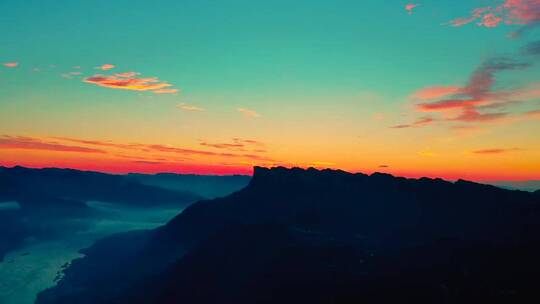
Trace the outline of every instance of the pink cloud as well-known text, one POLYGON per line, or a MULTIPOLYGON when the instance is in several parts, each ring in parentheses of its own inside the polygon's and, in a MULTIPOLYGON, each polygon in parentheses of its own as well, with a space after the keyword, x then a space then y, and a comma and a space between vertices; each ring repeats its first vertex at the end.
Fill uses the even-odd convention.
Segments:
POLYGON ((107 71, 112 69, 116 67, 115 65, 109 64, 104 64, 101 66, 97 68, 100 69, 104 71, 107 71))
POLYGON ((5 65, 3 66, 10 68, 14 68, 18 66, 20 64, 17 62, 7 62, 2 64, 5 65))
POLYGON ((482 17, 482 22, 481 20, 480 25, 487 27, 497 27, 502 21, 502 17, 496 16, 496 15, 492 13, 488 13, 490 14, 487 14, 482 17))
POLYGON ((405 6, 405 10, 409 13, 407 14, 411 14, 415 11, 413 10, 419 6, 419 4, 408 4, 405 6))
POLYGON ((464 122, 488 122, 497 121, 508 117, 509 113, 481 113, 473 107, 470 107, 463 110, 461 114, 449 120, 464 122))
POLYGON ((412 94, 412 97, 416 99, 426 100, 442 98, 448 96, 452 95, 456 93, 460 90, 460 86, 432 86, 430 87, 424 88, 417 91, 412 94))
POLYGON ((426 112, 435 111, 435 112, 448 110, 459 109, 487 103, 487 100, 463 99, 453 99, 449 100, 442 100, 430 103, 422 103, 416 105, 418 110, 426 112))
POLYGON ((103 87, 115 89, 131 90, 138 91, 151 91, 160 90, 164 88, 172 86, 172 85, 166 82, 161 82, 158 78, 154 77, 148 78, 141 78, 135 77, 131 74, 121 73, 123 74, 119 74, 110 76, 102 75, 98 74, 84 79, 84 82, 97 85, 103 87), (132 76, 130 77, 124 77, 126 76, 132 76))
POLYGON ((474 9, 470 17, 458 18, 451 21, 450 24, 456 27, 465 25, 477 20, 479 21, 477 25, 490 28, 496 27, 503 23, 510 25, 514 24, 519 25, 527 25, 536 23, 540 21, 540 0, 505 0, 503 3, 495 6, 487 6, 474 9))

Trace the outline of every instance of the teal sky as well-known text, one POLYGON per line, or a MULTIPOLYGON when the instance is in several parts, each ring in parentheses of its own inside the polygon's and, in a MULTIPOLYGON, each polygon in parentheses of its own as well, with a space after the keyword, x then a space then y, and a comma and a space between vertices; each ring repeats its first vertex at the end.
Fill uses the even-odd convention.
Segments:
MULTIPOLYGON (((321 153, 306 162, 322 161, 350 169, 368 169, 388 160, 373 161, 369 166, 349 163, 349 155, 338 152, 349 149, 366 149, 367 143, 358 143, 358 138, 376 132, 381 135, 376 146, 401 141, 405 135, 420 141, 421 150, 447 147, 429 140, 430 134, 442 134, 440 128, 405 130, 398 134, 390 126, 405 123, 421 114, 412 111, 410 97, 416 90, 437 85, 464 86, 472 73, 483 61, 494 56, 519 54, 520 48, 539 37, 537 30, 519 39, 509 39, 508 35, 519 26, 502 24, 496 27, 469 25, 457 27, 450 26, 449 21, 470 15, 474 8, 499 4, 503 1, 420 1, 411 14, 404 10, 409 1, 245 1, 23 1, 5 0, 0 2, 2 37, 0 41, 0 62, 18 62, 17 68, 0 68, 0 130, 3 135, 44 137, 59 136, 126 142, 159 143, 186 146, 200 145, 200 141, 222 142, 236 138, 253 138, 266 143, 274 159, 297 162, 307 150, 316 149, 321 153), (115 72, 139 72, 141 77, 155 77, 181 91, 177 94, 158 94, 104 88, 83 82, 86 77, 115 72), (204 110, 199 113, 177 110, 178 103, 193 105, 204 110), (253 110, 261 116, 256 119, 248 119, 237 112, 239 108, 253 110), (105 64, 114 64, 114 70, 104 72, 95 68, 105 64), (321 143, 335 140, 335 149, 321 143), (79 72, 83 75, 61 76, 71 72, 79 72)), ((540 80, 539 68, 533 67, 519 73, 500 74, 494 87, 507 89, 525 86, 540 80)), ((532 138, 515 143, 502 138, 495 140, 485 136, 473 142, 459 144, 460 151, 494 147, 500 149, 531 144, 532 138)), ((536 105, 528 100, 527 104, 513 109, 513 113, 536 110, 536 105)), ((404 171, 418 163, 400 158, 397 162, 411 164, 404 171)), ((537 121, 520 128, 537 130, 537 121)), ((409 144, 403 143, 404 149, 416 155, 409 144)), ((379 150, 373 150, 367 156, 370 160, 379 150)))

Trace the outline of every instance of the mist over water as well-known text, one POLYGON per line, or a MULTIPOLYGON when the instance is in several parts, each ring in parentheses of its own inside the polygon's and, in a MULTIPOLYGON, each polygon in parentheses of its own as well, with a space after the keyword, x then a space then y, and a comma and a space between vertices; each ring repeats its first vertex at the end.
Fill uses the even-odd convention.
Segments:
MULTIPOLYGON (((78 251, 93 244, 96 240, 115 233, 141 229, 151 229, 164 224, 183 209, 158 207, 154 208, 136 208, 116 205, 104 202, 92 201, 86 204, 99 212, 100 216, 84 219, 68 219, 58 220, 63 223, 50 223, 54 225, 64 225, 68 227, 85 227, 77 231, 67 232, 54 238, 45 240, 39 240, 31 238, 26 239, 23 246, 6 254, 4 261, 0 263, 0 304, 29 304, 34 303, 37 293, 47 288, 54 286, 63 268, 74 259, 82 256, 78 251)), ((0 212, 16 209, 20 207, 16 202, 0 203, 0 212)))

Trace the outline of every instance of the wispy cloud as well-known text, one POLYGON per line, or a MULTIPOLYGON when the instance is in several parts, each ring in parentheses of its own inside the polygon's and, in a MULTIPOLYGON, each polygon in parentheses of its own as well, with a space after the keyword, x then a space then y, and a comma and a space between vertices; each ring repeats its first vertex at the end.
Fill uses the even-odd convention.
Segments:
POLYGON ((261 115, 255 111, 250 109, 244 108, 239 108, 236 110, 244 115, 244 116, 252 118, 256 118, 261 117, 261 115))
POLYGON ((110 64, 104 64, 98 67, 97 68, 104 71, 107 71, 115 68, 117 66, 110 64))
POLYGON ((180 103, 176 105, 177 108, 183 110, 187 111, 198 112, 205 111, 205 109, 194 105, 192 105, 185 103, 180 103))
POLYGON ((5 65, 3 66, 10 68, 14 68, 18 66, 20 64, 17 62, 7 62, 2 64, 5 65))
POLYGON ((175 94, 179 92, 179 90, 177 89, 157 89, 159 90, 154 90, 153 93, 160 94, 175 94))
POLYGON ((433 86, 429 87, 423 88, 413 93, 411 97, 415 99, 426 100, 436 99, 441 98, 452 95, 458 92, 461 88, 458 86, 433 86))
POLYGON ((487 60, 478 67, 471 75, 467 84, 463 87, 434 87, 418 91, 413 95, 420 99, 440 95, 443 99, 430 100, 416 104, 416 109, 421 112, 448 112, 452 113, 459 112, 452 117, 446 117, 450 121, 475 122, 486 122, 500 120, 507 117, 509 113, 503 112, 486 112, 484 111, 499 109, 509 106, 518 102, 514 99, 518 97, 525 99, 531 97, 535 91, 530 88, 522 88, 521 90, 507 91, 499 91, 493 90, 497 74, 504 71, 509 71, 522 70, 530 67, 530 64, 516 61, 514 59, 503 57, 495 57, 487 60))
POLYGON ((105 153, 105 151, 98 149, 78 146, 74 146, 62 144, 57 142, 45 141, 37 138, 18 136, 9 136, 5 135, 0 138, 0 147, 4 149, 36 150, 54 151, 63 152, 95 153, 105 153))
POLYGON ((411 4, 413 3, 405 5, 405 10, 409 13, 407 14, 412 14, 414 11, 419 5, 420 4, 411 4))
POLYGON ((231 142, 219 143, 212 143, 204 141, 199 144, 202 146, 209 147, 217 149, 224 149, 236 151, 242 151, 253 150, 253 152, 258 152, 262 153, 267 152, 263 148, 265 145, 261 142, 254 140, 249 139, 233 138, 231 142))
POLYGON ((104 75, 98 74, 84 79, 84 82, 107 88, 127 90, 142 91, 158 91, 168 87, 173 86, 166 82, 160 81, 157 77, 141 78, 137 77, 136 78, 137 74, 133 72, 128 72, 126 73, 120 73, 113 75, 104 75))
POLYGON ((512 34, 513 37, 518 36, 531 27, 539 24, 540 20, 540 0, 505 0, 502 4, 493 3, 495 5, 476 8, 472 11, 471 15, 467 17, 454 19, 449 23, 453 26, 457 27, 476 22, 476 25, 491 28, 496 27, 502 24, 513 25, 522 25, 522 28, 519 29, 512 34))
POLYGON ((421 127, 432 123, 436 120, 431 117, 427 116, 423 117, 421 117, 415 121, 410 124, 404 124, 392 126, 391 128, 397 129, 412 128, 417 127, 421 127))
POLYGON ((487 155, 500 154, 504 154, 514 152, 521 151, 524 149, 516 148, 505 148, 507 149, 499 148, 495 148, 493 149, 484 149, 472 151, 472 153, 477 154, 487 155))

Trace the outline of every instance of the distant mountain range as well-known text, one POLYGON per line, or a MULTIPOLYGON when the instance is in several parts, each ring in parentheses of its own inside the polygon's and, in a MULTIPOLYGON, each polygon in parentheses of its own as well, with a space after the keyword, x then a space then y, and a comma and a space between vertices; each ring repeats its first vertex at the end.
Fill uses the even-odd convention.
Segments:
POLYGON ((438 179, 407 179, 379 173, 368 175, 329 170, 272 168, 255 168, 253 177, 247 187, 226 197, 200 201, 190 206, 166 225, 152 231, 136 231, 103 239, 84 252, 86 256, 73 262, 58 285, 41 293, 37 304, 86 303, 394 303, 530 303, 540 300, 535 281, 540 269, 540 193, 504 189, 460 180, 454 183, 438 179))
POLYGON ((530 191, 535 191, 540 190, 540 181, 538 180, 533 180, 529 181, 497 181, 487 182, 490 184, 500 187, 504 188, 521 190, 530 191))
POLYGON ((168 174, 150 175, 135 174, 127 175, 116 175, 67 169, 48 168, 44 169, 33 169, 21 167, 0 167, 0 234, 0 263, 5 253, 21 244, 25 238, 49 238, 61 233, 83 229, 81 221, 74 220, 84 218, 101 216, 98 210, 89 207, 88 202, 104 202, 129 207, 143 208, 166 207, 181 209, 192 203, 207 197, 210 198, 220 194, 226 195, 242 188, 249 182, 250 176, 205 176, 168 174))

